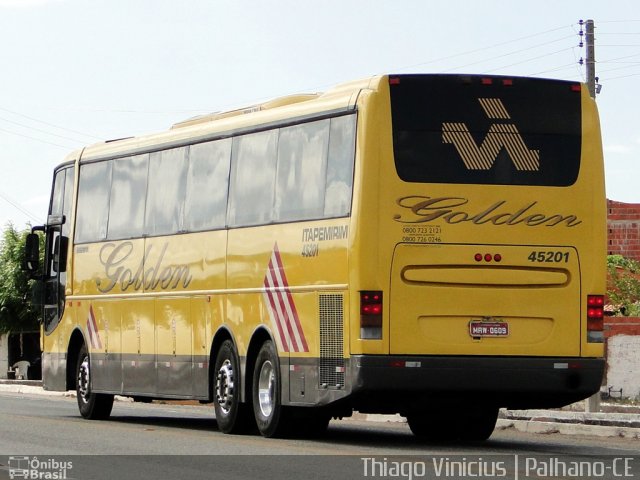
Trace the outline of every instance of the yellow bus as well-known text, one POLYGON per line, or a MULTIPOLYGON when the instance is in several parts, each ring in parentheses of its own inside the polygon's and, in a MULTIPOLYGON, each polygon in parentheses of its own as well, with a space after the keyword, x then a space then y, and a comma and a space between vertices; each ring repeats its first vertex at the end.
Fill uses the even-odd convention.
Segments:
POLYGON ((144 399, 192 399, 213 403, 219 430, 229 434, 257 428, 264 437, 324 430, 330 419, 349 416, 353 411, 402 414, 415 434, 431 438, 486 439, 492 434, 499 408, 558 407, 598 393, 603 372, 603 302, 605 290, 605 203, 602 150, 596 105, 581 83, 491 75, 384 75, 345 84, 321 94, 290 96, 244 109, 189 119, 159 134, 102 143, 74 152, 55 171, 47 225, 35 229, 46 232, 46 264, 38 269, 35 232, 26 249, 27 263, 42 281, 44 389, 76 391, 81 415, 91 420, 108 418, 115 394, 144 399))

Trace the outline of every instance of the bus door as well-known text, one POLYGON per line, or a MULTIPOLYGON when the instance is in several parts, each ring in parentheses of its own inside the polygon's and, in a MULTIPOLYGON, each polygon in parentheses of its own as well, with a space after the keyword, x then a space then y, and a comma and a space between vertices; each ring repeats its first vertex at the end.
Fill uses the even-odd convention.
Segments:
POLYGON ((50 334, 58 324, 63 313, 65 302, 65 292, 67 280, 67 256, 71 223, 71 213, 74 178, 74 170, 73 165, 56 172, 46 230, 44 283, 44 310, 43 314, 45 334, 50 334))

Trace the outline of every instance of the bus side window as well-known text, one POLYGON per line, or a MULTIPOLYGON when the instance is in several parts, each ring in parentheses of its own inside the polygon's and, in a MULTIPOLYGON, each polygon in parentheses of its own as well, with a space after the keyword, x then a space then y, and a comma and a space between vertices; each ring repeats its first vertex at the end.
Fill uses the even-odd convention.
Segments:
POLYGON ((75 236, 76 243, 84 243, 101 241, 106 239, 108 222, 112 171, 112 160, 81 165, 79 186, 78 190, 77 213, 75 236))
POLYGON ((329 139, 329 120, 322 120, 284 128, 280 129, 280 136, 278 142, 278 153, 274 220, 282 222, 322 218, 325 201, 325 187, 327 156, 329 139))
POLYGON ((200 144, 192 145, 189 149, 189 167, 187 175, 187 185, 184 212, 184 226, 187 231, 200 231, 210 229, 220 229, 225 227, 226 222, 227 200, 232 139, 230 138, 200 144))
POLYGON ((278 134, 278 129, 235 137, 233 141, 230 194, 228 210, 228 222, 230 227, 237 227, 268 224, 272 222, 274 201, 278 134))
POLYGON ((355 139, 356 115, 347 115, 331 119, 331 125, 326 185, 324 213, 325 217, 336 217, 348 215, 351 209, 355 147, 355 139))

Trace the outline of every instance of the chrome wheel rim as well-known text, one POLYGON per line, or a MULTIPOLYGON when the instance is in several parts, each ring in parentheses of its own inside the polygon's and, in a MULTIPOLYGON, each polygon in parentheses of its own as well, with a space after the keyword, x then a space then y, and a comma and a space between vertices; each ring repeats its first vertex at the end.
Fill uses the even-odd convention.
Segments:
POLYGON ((78 392, 82 401, 86 404, 89 400, 90 392, 90 371, 89 356, 85 355, 83 358, 78 371, 78 376, 77 380, 78 384, 78 392))
POLYGON ((260 370, 258 381, 258 389, 259 407, 263 416, 268 418, 272 413, 274 407, 275 389, 275 370, 271 361, 267 360, 263 364, 260 370))
POLYGON ((225 414, 229 413, 233 405, 234 385, 234 372, 230 360, 226 359, 218 370, 216 382, 216 400, 218 405, 225 414))

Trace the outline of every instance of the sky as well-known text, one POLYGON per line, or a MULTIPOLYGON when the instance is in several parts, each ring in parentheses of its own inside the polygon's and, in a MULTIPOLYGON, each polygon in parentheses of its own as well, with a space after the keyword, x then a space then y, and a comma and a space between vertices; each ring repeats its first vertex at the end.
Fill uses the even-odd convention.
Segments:
POLYGON ((384 73, 457 73, 518 75, 584 81, 585 73, 578 61, 587 54, 579 45, 580 19, 595 20, 596 72, 603 89, 597 97, 604 145, 607 197, 619 201, 640 204, 640 3, 636 0, 517 0, 315 0, 0 0, 0 229, 9 223, 20 229, 45 221, 53 168, 72 150, 101 141, 162 131, 177 122, 196 115, 247 106, 288 94, 324 91, 339 83, 384 73))

